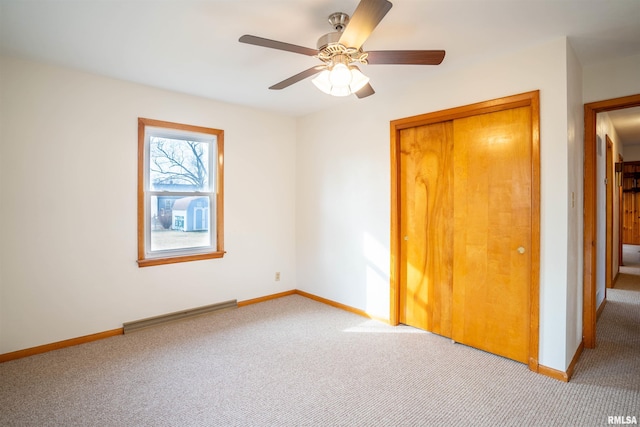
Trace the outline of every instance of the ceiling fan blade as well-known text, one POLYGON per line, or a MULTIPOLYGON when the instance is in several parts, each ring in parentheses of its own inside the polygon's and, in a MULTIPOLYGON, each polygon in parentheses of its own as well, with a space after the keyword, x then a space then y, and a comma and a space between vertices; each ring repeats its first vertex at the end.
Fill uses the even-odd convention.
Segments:
POLYGON ((283 89, 298 82, 316 74, 325 69, 326 67, 322 65, 318 66, 315 66, 299 73, 280 82, 268 88, 274 90, 278 90, 283 89))
POLYGON ((356 96, 360 99, 367 97, 374 94, 375 92, 371 85, 368 82, 365 86, 355 93, 356 96))
POLYGON ((349 21, 343 33, 340 38, 339 43, 347 47, 359 49, 370 35, 375 28, 391 8, 393 4, 386 0, 361 0, 349 21))
POLYGON ((445 56, 445 50, 394 50, 392 51, 368 51, 367 62, 370 64, 397 64, 420 65, 437 65, 441 63, 445 56))
POLYGON ((318 54, 318 50, 287 43, 277 41, 251 35, 244 35, 239 38, 239 42, 275 49, 291 52, 297 53, 309 56, 314 56, 318 54))

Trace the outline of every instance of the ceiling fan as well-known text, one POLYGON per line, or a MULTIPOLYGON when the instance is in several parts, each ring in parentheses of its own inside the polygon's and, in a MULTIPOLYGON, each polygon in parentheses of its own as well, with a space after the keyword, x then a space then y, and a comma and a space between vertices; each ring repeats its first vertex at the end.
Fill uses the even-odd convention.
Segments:
POLYGON ((356 64, 397 64, 420 65, 438 65, 444 60, 445 50, 402 50, 364 51, 362 47, 365 41, 391 8, 393 4, 386 0, 361 0, 351 18, 347 14, 340 12, 333 13, 328 18, 329 22, 335 30, 320 37, 317 43, 317 49, 309 48, 250 35, 244 35, 238 40, 244 43, 301 54, 318 58, 323 64, 312 67, 273 85, 269 89, 280 90, 309 77, 319 74, 312 82, 323 92, 336 96, 346 96, 353 93, 360 99, 376 93, 369 83, 369 78, 364 76, 356 64))

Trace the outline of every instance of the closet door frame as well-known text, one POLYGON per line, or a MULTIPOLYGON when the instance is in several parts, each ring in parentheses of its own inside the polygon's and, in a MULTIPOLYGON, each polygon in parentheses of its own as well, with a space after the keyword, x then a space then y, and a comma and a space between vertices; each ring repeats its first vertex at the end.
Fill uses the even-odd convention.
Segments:
POLYGON ((529 370, 539 372, 538 356, 539 346, 539 300, 540 260, 540 132, 539 109, 539 90, 430 113, 395 120, 390 123, 391 194, 390 279, 390 324, 399 325, 400 289, 400 251, 401 245, 400 220, 401 216, 399 167, 400 155, 400 131, 404 129, 458 119, 471 116, 528 106, 531 108, 531 135, 532 147, 531 175, 532 179, 531 198, 531 251, 532 255, 531 264, 530 308, 529 317, 530 321, 529 370))

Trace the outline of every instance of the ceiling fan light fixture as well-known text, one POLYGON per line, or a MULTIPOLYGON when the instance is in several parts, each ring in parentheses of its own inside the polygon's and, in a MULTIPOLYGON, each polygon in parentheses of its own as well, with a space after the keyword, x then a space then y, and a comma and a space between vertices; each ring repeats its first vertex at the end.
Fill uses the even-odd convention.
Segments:
POLYGON ((312 83, 320 90, 325 93, 331 94, 332 85, 329 77, 330 73, 329 71, 325 69, 320 73, 313 79, 312 78, 312 83))
POLYGON ((352 77, 350 87, 351 92, 353 93, 357 92, 364 87, 368 83, 370 79, 366 76, 358 69, 354 67, 350 67, 351 69, 351 75, 352 77))
POLYGON ((330 94, 333 96, 340 97, 344 97, 348 96, 352 93, 351 92, 348 86, 333 86, 330 94))
POLYGON ((363 87, 369 82, 369 78, 367 77, 356 68, 348 66, 342 63, 338 63, 329 70, 324 70, 316 77, 312 81, 316 87, 323 92, 333 96, 343 97, 355 93, 363 87))
POLYGON ((334 65, 329 74, 329 79, 332 85, 332 86, 341 87, 349 86, 352 80, 352 76, 348 66, 342 63, 338 63, 334 65))

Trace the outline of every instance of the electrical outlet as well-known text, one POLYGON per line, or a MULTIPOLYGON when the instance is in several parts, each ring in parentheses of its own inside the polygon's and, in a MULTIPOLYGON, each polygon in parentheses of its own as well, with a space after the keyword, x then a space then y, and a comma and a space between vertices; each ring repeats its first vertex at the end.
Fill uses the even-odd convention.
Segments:
POLYGON ((280 281, 280 272, 276 272, 275 275, 275 281, 280 281))

